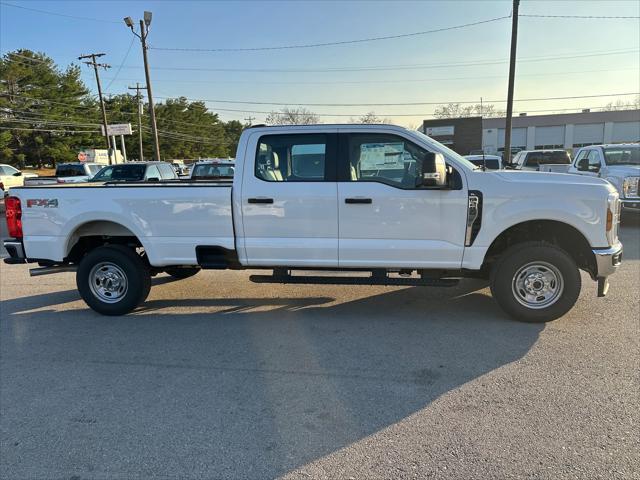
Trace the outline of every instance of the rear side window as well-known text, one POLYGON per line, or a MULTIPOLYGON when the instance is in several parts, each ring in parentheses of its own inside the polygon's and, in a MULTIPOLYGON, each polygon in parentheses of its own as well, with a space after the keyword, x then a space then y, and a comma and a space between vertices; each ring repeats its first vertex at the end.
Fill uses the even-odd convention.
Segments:
POLYGON ((326 134, 293 134, 291 135, 270 135, 262 136, 258 143, 255 165, 255 176, 261 180, 273 182, 320 182, 329 180, 328 155, 328 142, 326 134))
POLYGON ((60 177, 83 176, 88 174, 85 170, 85 165, 61 165, 57 167, 55 176, 60 177))
POLYGON ((159 171, 156 165, 150 165, 147 170, 146 172, 145 179, 155 178, 156 179, 160 180, 161 176, 159 171))
POLYGON ((163 180, 169 180, 176 179, 178 178, 173 167, 171 165, 167 164, 159 164, 158 167, 161 176, 163 180))

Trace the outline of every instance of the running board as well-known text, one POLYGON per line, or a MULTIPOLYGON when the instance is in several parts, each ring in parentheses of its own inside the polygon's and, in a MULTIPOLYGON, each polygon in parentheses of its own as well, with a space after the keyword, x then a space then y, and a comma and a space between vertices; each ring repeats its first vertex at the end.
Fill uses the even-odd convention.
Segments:
POLYGON ((333 277, 327 276, 313 276, 271 275, 251 275, 249 280, 255 283, 272 283, 295 284, 315 284, 338 285, 373 285, 396 286, 420 286, 443 287, 451 287, 455 286, 459 283, 459 279, 442 279, 420 278, 399 278, 384 276, 356 277, 356 276, 333 277))

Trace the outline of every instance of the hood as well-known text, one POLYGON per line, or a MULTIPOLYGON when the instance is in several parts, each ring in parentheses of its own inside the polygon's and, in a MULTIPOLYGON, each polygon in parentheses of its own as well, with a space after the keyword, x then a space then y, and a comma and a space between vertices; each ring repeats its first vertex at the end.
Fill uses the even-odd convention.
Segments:
POLYGON ((640 165, 607 165, 607 174, 609 175, 622 177, 629 176, 640 176, 640 165))
POLYGON ((503 180, 513 182, 538 183, 547 184, 570 185, 610 185, 607 181, 599 178, 590 176, 564 173, 541 172, 533 171, 511 170, 505 170, 494 173, 503 180))

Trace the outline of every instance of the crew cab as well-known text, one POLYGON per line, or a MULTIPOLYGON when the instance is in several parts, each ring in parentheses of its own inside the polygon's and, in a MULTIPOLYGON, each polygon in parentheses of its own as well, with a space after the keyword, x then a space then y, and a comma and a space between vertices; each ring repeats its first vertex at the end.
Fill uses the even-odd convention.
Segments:
POLYGON ((541 322, 558 318, 572 308, 581 290, 580 268, 597 281, 599 297, 608 293, 608 278, 621 264, 622 246, 617 237, 619 196, 613 186, 602 179, 573 175, 515 171, 485 171, 422 133, 390 125, 308 125, 247 128, 239 139, 233 182, 177 181, 111 183, 15 188, 5 203, 10 240, 4 242, 11 263, 37 262, 32 275, 74 270, 80 295, 91 308, 105 315, 121 315, 133 310, 148 297, 152 275, 163 271, 181 279, 196 274, 201 269, 266 269, 267 273, 250 275, 251 281, 265 283, 317 283, 448 287, 465 277, 488 278, 494 298, 507 313, 522 321, 541 322), (348 271, 333 276, 326 271, 348 271))
POLYGON ((629 144, 595 145, 581 148, 576 153, 575 162, 569 167, 569 173, 604 178, 615 186, 621 197, 622 211, 632 213, 640 213, 640 144, 629 144))
POLYGON ((571 158, 568 152, 561 149, 555 150, 523 150, 518 152, 513 158, 510 166, 514 169, 534 171, 554 171, 557 173, 565 173, 571 163, 571 158))

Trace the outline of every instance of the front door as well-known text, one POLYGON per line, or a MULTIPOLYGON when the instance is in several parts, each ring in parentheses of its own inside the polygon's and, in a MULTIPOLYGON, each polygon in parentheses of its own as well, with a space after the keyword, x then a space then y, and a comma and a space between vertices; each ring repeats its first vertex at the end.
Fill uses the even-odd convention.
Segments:
POLYGON ((416 186, 416 160, 421 160, 428 150, 397 134, 373 133, 340 133, 339 166, 342 176, 338 186, 339 232, 339 255, 341 267, 418 268, 460 268, 462 263, 468 197, 464 187, 459 190, 428 190, 416 186))
POLYGON ((247 264, 253 266, 293 266, 338 267, 338 219, 335 153, 338 133, 296 133, 259 136, 257 132, 249 141, 244 166, 241 198, 242 220, 242 232, 237 232, 243 243, 247 264))

